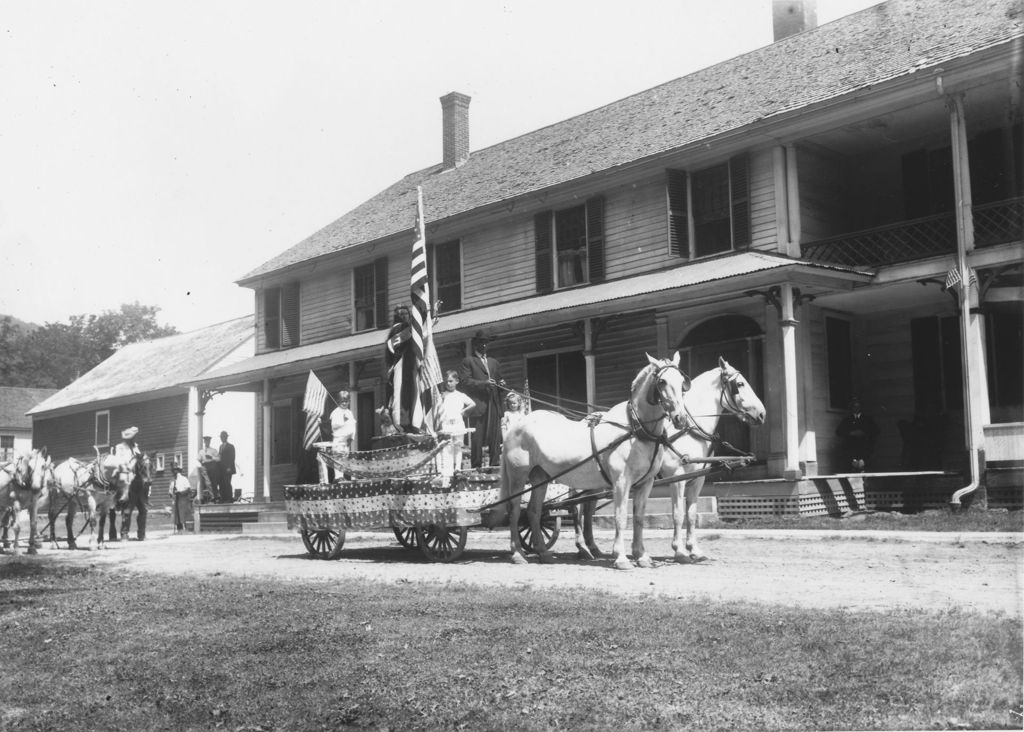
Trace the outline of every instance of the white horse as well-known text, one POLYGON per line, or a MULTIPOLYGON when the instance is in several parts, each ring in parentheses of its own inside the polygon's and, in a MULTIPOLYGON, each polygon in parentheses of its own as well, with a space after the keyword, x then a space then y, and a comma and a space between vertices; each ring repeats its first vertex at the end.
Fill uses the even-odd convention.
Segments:
POLYGON ((28 510, 29 526, 28 554, 36 554, 39 545, 37 520, 40 506, 45 504, 48 494, 45 488, 51 462, 45 447, 20 456, 9 466, 0 471, 0 522, 3 526, 2 544, 5 549, 9 545, 8 534, 9 529, 13 534, 13 542, 12 553, 16 555, 19 551, 20 527, 19 518, 22 510, 28 510))
POLYGON ((649 362, 633 381, 629 399, 616 405, 592 426, 570 420, 555 412, 535 410, 511 429, 504 441, 501 464, 500 503, 509 513, 512 559, 516 563, 526 563, 519 535, 520 494, 531 492, 527 512, 535 551, 543 563, 552 563, 553 557, 545 545, 540 525, 548 480, 552 478, 581 489, 600 490, 612 486, 615 519, 614 566, 619 569, 633 568, 625 549, 628 500, 633 489, 634 507, 632 554, 639 567, 654 566, 643 545, 643 523, 647 499, 655 477, 660 470, 665 436, 665 417, 670 417, 676 427, 682 427, 684 419, 683 395, 689 387, 689 380, 678 367, 680 357, 677 352, 671 360, 659 360, 647 355, 649 362))
MULTIPOLYGON (((53 468, 54 479, 50 501, 50 518, 51 530, 55 531, 56 517, 66 510, 66 525, 69 548, 76 548, 77 542, 73 527, 75 517, 80 512, 86 512, 86 524, 89 528, 88 549, 106 547, 104 531, 109 512, 126 504, 133 475, 109 455, 88 463, 70 457, 53 468)), ((111 517, 112 528, 115 524, 115 519, 111 517)))
MULTIPOLYGON (((766 418, 764 405, 742 374, 719 357, 719 367, 706 371, 693 379, 691 389, 683 399, 689 423, 685 429, 669 436, 670 447, 665 452, 660 473, 661 478, 677 477, 700 470, 705 465, 690 460, 708 457, 713 451, 716 443, 715 432, 721 415, 733 415, 749 425, 763 425, 766 418)), ((673 482, 671 492, 674 530, 672 544, 676 562, 699 562, 707 558, 698 548, 694 531, 696 520, 697 502, 705 480, 705 474, 689 480, 673 482), (685 544, 682 540, 685 526, 685 544)))

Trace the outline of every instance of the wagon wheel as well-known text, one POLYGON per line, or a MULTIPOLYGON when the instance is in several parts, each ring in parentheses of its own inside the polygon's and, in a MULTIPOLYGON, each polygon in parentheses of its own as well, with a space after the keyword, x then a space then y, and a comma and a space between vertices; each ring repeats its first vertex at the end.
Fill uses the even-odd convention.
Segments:
POLYGON ((429 524, 425 525, 417 525, 415 529, 419 548, 430 561, 449 562, 457 560, 461 555, 465 547, 468 532, 465 527, 429 524))
MULTIPOLYGON (((545 551, 549 551, 556 543, 560 532, 561 524, 561 517, 552 516, 549 512, 544 512, 541 517, 540 528, 544 543, 545 551)), ((518 531, 519 531, 520 542, 524 552, 528 554, 534 553, 533 544, 533 533, 529 523, 528 515, 524 512, 520 514, 518 531)))
POLYGON ((345 539, 345 529, 316 529, 314 530, 301 530, 302 540, 311 558, 331 560, 339 558, 345 539))
POLYGON ((417 549, 419 546, 416 529, 415 527, 400 528, 398 527, 392 527, 395 535, 400 544, 407 549, 417 549))

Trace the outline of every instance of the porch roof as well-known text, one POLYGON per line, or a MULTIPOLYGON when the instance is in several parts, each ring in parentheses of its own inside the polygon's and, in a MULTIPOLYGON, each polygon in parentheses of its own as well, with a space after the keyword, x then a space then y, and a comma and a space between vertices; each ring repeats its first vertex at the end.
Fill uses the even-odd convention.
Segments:
MULTIPOLYGON (((623 311, 649 306, 649 296, 685 288, 693 288, 688 294, 707 296, 705 285, 732 280, 730 287, 715 286, 715 296, 739 296, 747 289, 764 285, 763 275, 785 269, 789 272, 832 276, 835 280, 850 283, 864 283, 871 280, 873 273, 839 266, 811 262, 759 251, 748 251, 700 260, 672 268, 619 280, 461 311, 442 316, 434 330, 434 334, 468 338, 478 328, 493 328, 500 323, 509 328, 537 324, 542 315, 573 310, 572 316, 580 318, 608 314, 616 302, 623 311)), ((189 381, 187 385, 220 388, 250 384, 261 379, 281 376, 336 363, 343 352, 347 360, 355 360, 382 353, 384 330, 373 330, 300 347, 260 354, 249 359, 207 372, 189 381)))

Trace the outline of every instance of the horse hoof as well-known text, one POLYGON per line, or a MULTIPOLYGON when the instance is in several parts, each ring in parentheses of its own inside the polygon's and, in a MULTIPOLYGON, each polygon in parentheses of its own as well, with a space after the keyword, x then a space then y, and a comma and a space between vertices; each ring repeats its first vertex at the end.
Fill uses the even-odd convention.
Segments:
POLYGON ((649 556, 645 555, 637 560, 637 566, 644 569, 649 569, 654 567, 654 562, 649 556))
POLYGON ((631 570, 635 568, 628 558, 623 556, 616 559, 613 565, 615 569, 622 570, 631 570))
POLYGON ((31 555, 35 555, 38 554, 38 549, 34 546, 29 546, 27 550, 27 554, 31 555))
POLYGON ((594 558, 600 558, 605 556, 605 553, 600 550, 596 545, 594 545, 589 547, 589 551, 594 558))
POLYGON ((595 558, 593 554, 585 547, 577 547, 577 559, 588 560, 594 560, 595 558))
POLYGON ((550 552, 544 552, 539 555, 539 559, 541 564, 555 564, 556 562, 555 556, 550 552))
POLYGON ((524 565, 528 564, 527 559, 522 555, 518 553, 513 553, 511 559, 512 563, 518 565, 524 565))

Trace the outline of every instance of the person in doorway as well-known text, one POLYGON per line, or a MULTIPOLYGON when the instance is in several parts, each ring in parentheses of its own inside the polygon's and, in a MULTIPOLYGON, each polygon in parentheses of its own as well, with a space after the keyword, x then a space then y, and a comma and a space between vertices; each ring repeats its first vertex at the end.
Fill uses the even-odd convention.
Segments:
POLYGON ((235 454, 235 447, 228 440, 229 434, 222 430, 219 436, 221 441, 218 451, 219 471, 218 485, 221 503, 229 503, 233 502, 232 476, 236 473, 235 454))
POLYGON ((438 471, 442 476, 449 477, 462 468, 462 459, 466 430, 465 415, 475 407, 475 402, 466 394, 458 389, 459 378, 456 370, 449 370, 446 375, 445 390, 435 411, 437 430, 440 436, 450 438, 450 443, 438 453, 436 463, 438 471))
POLYGON ((172 470, 172 478, 170 482, 168 491, 172 501, 172 510, 175 534, 183 532, 185 528, 185 521, 190 517, 193 492, 191 483, 179 465, 173 465, 172 470))
POLYGON ((861 402, 857 397, 852 397, 850 404, 850 412, 840 423, 836 430, 836 435, 842 439, 844 455, 844 465, 854 472, 864 472, 866 465, 872 454, 879 432, 879 428, 871 416, 863 413, 861 402))
POLYGON ((501 438, 500 424, 502 409, 501 389, 505 387, 505 381, 502 377, 500 362, 486 354, 488 341, 493 340, 478 330, 471 342, 471 354, 463 360, 458 371, 461 389, 473 399, 475 406, 468 414, 473 432, 471 436, 471 465, 475 468, 482 467, 484 447, 488 452, 488 463, 492 466, 499 465, 501 438))
POLYGON ((200 464, 201 485, 200 490, 201 497, 203 502, 219 502, 219 488, 220 474, 219 451, 211 445, 212 436, 203 436, 204 447, 200 450, 198 457, 200 464))

